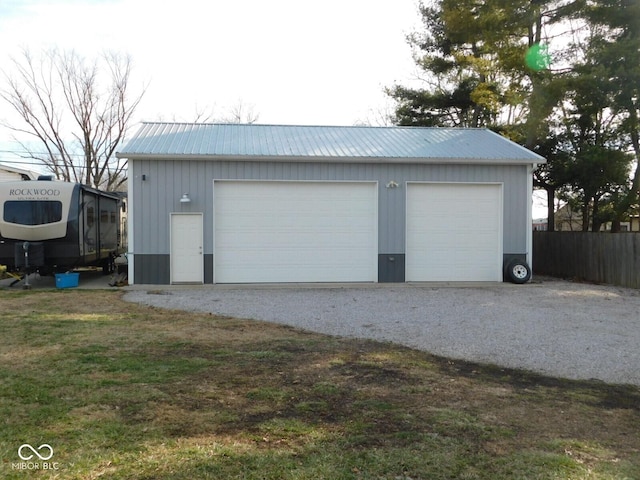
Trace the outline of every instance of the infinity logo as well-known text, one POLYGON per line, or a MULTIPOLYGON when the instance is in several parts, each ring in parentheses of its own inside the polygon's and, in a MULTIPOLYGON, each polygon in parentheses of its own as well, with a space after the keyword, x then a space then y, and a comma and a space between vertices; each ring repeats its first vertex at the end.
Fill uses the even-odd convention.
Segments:
POLYGON ((47 444, 43 444, 39 446, 37 450, 28 444, 24 444, 19 447, 18 452, 19 457, 24 461, 31 460, 35 455, 41 460, 45 461, 51 459, 54 453, 52 447, 47 444), (40 453, 43 449, 46 450, 48 449, 48 455, 45 453, 44 455, 40 453), (27 450, 27 455, 23 455, 23 450, 27 450), (31 454, 28 453, 29 449, 33 453, 31 454))

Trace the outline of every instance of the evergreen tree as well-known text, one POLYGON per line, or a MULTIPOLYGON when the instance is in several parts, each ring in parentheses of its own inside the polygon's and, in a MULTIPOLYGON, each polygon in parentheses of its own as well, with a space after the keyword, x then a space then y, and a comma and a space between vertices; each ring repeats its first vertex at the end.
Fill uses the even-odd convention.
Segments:
POLYGON ((640 2, 636 0, 439 0, 427 6, 420 4, 424 30, 409 37, 417 63, 424 73, 423 86, 414 89, 397 85, 386 90, 397 102, 395 122, 402 125, 481 127, 491 128, 547 158, 548 162, 537 171, 534 178, 535 185, 548 191, 549 227, 553 229, 554 196, 559 190, 581 199, 586 226, 595 215, 594 228, 604 219, 599 208, 605 201, 614 221, 637 202, 640 174, 637 168, 632 187, 625 184, 630 158, 624 151, 631 149, 640 158, 639 112, 640 62, 639 34, 640 26, 640 2))

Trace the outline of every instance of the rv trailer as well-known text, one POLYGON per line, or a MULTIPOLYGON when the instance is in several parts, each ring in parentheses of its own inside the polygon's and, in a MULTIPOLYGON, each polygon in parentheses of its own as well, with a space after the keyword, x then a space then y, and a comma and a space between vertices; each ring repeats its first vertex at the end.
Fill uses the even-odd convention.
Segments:
POLYGON ((123 195, 113 192, 105 192, 80 184, 49 180, 42 178, 36 181, 18 181, 0 182, 0 264, 5 265, 12 271, 22 271, 28 273, 36 270, 42 274, 61 272, 84 266, 100 266, 106 274, 113 271, 115 258, 126 251, 126 226, 124 222, 125 203, 123 195))

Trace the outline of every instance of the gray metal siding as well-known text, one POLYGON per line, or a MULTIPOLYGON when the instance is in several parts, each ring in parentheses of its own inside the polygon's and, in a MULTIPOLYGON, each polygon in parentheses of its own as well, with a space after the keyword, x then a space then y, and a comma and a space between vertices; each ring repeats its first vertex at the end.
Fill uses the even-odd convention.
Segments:
POLYGON ((380 254, 378 257, 378 282, 383 283, 400 283, 405 281, 405 254, 380 254))
POLYGON ((134 258, 135 284, 170 284, 170 254, 162 255, 147 255, 137 254, 134 258))
POLYGON ((169 239, 169 213, 174 212, 204 212, 204 254, 213 255, 213 227, 212 208, 214 179, 249 180, 276 180, 377 181, 379 185, 379 254, 403 254, 405 250, 406 181, 461 182, 500 182, 504 184, 504 253, 526 253, 527 206, 528 198, 526 165, 485 165, 326 163, 201 161, 191 160, 130 160, 130 195, 134 221, 134 239, 133 254, 168 254, 170 250, 169 239), (192 203, 182 204, 179 200, 183 193, 189 193, 192 203), (386 188, 388 181, 398 182, 399 188, 386 188))

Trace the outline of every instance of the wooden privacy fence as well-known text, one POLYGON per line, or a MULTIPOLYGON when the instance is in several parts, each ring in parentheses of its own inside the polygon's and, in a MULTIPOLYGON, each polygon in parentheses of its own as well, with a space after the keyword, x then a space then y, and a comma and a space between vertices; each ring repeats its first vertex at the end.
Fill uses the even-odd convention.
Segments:
POLYGON ((640 288, 640 233, 602 233, 580 232, 555 232, 533 231, 533 269, 534 273, 567 278, 574 278, 599 283, 604 283, 633 288, 640 288))

